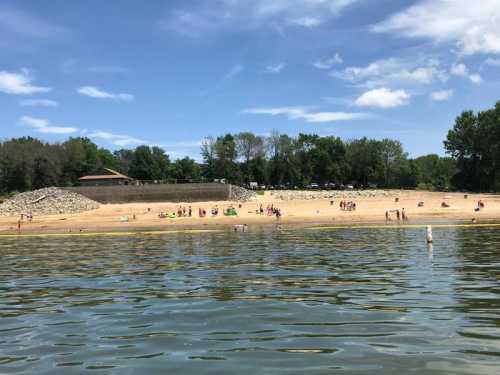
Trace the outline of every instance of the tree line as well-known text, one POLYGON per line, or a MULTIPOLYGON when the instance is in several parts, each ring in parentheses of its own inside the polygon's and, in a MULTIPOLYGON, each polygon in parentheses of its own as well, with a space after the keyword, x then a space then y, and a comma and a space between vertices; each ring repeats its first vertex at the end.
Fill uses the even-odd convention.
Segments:
POLYGON ((399 141, 390 139, 379 140, 364 138, 344 141, 338 137, 330 136, 323 137, 313 134, 301 134, 294 137, 274 131, 268 136, 260 136, 250 132, 245 132, 204 138, 201 148, 202 163, 188 157, 172 161, 166 151, 159 147, 143 145, 132 149, 121 149, 113 152, 99 147, 89 139, 84 137, 70 138, 62 143, 49 143, 30 137, 14 138, 0 143, 0 192, 29 190, 49 186, 77 186, 79 177, 97 173, 104 167, 115 169, 135 179, 163 181, 170 179, 183 180, 222 179, 235 184, 246 185, 251 182, 279 187, 302 187, 311 183, 324 184, 352 184, 360 187, 415 188, 430 190, 448 190, 497 191, 500 187, 500 172, 497 172, 500 161, 500 101, 494 108, 477 113, 464 111, 457 119, 443 144, 449 156, 443 157, 433 154, 410 159, 399 141))
POLYGON ((180 179, 187 178, 197 179, 201 177, 201 166, 192 159, 188 158, 181 159, 171 162, 169 157, 164 150, 158 147, 140 146, 134 149, 123 149, 113 152, 99 147, 89 139, 84 137, 69 138, 66 142, 53 144, 29 137, 23 137, 0 142, 0 192, 25 191, 50 186, 78 186, 78 178, 89 174, 102 174, 102 168, 112 168, 138 180, 164 180, 170 178, 180 179))

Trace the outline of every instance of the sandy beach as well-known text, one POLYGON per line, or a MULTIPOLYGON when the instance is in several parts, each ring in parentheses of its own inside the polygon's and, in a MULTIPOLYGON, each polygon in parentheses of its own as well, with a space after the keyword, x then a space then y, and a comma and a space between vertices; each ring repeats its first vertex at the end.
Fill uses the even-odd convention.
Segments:
MULTIPOLYGON (((234 225, 242 224, 253 225, 277 224, 326 225, 384 224, 388 225, 451 221, 471 223, 474 218, 477 223, 500 220, 500 195, 470 194, 465 199, 463 193, 452 193, 405 191, 392 191, 386 196, 361 196, 344 200, 356 202, 356 210, 346 211, 340 209, 340 199, 303 199, 283 200, 276 197, 277 193, 266 192, 262 195, 258 195, 256 200, 244 203, 232 202, 172 203, 161 203, 102 204, 98 209, 77 214, 35 216, 32 222, 23 221, 20 233, 93 233, 131 231, 143 231, 193 229, 206 229, 229 228, 234 225), (169 218, 160 218, 158 213, 175 212, 179 206, 192 207, 193 217, 169 218), (278 221, 275 216, 268 216, 266 212, 262 215, 258 212, 261 203, 265 211, 268 204, 281 210, 282 216, 278 221), (404 209, 408 217, 408 222, 398 222, 395 211, 404 209), (223 210, 231 206, 235 208, 239 215, 227 217, 222 214, 223 210), (486 205, 478 212, 474 211, 480 199, 486 205), (198 214, 200 208, 205 209, 207 213, 206 217, 200 218, 198 214), (217 206, 220 213, 215 217, 211 216, 211 210, 217 206), (386 223, 385 212, 389 210, 391 220, 386 223), (442 202, 446 202, 450 207, 442 207, 442 202), (423 207, 418 207, 418 202, 424 202, 423 207)), ((17 216, 0 216, 0 234, 17 234, 17 216)))

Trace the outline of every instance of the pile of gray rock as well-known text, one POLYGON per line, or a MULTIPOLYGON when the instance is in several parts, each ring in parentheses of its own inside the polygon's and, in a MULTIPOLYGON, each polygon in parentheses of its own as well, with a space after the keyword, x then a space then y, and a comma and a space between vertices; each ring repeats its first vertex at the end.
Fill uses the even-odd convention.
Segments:
POLYGON ((0 204, 0 215, 6 216, 9 215, 18 215, 31 213, 34 215, 71 214, 78 213, 99 208, 99 203, 89 199, 79 194, 54 187, 50 187, 28 192, 20 193, 7 200, 0 204))
POLYGON ((251 201, 256 199, 256 195, 255 192, 246 189, 238 186, 232 185, 231 188, 231 193, 229 199, 230 201, 245 202, 251 201))
POLYGON ((355 199, 373 197, 391 197, 397 195, 396 191, 377 190, 355 190, 333 191, 318 191, 286 190, 276 190, 269 193, 274 199, 286 201, 293 200, 310 200, 333 199, 355 199))

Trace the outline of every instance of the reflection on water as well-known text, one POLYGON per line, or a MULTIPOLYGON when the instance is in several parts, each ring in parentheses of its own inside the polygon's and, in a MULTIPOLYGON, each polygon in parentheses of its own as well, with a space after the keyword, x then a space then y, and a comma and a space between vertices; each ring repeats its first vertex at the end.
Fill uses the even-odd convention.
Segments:
POLYGON ((435 229, 433 250, 427 247, 423 231, 418 229, 269 230, 265 229, 247 233, 174 234, 155 237, 92 238, 0 239, 0 373, 57 374, 89 371, 114 374, 155 373, 217 374, 334 373, 373 374, 375 370, 385 374, 500 374, 500 233, 496 229, 478 228, 435 229))

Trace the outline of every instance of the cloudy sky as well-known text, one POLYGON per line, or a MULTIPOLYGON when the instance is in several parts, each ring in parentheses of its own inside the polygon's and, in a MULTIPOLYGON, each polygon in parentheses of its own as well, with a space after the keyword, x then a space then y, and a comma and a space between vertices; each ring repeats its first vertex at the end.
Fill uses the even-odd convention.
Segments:
POLYGON ((0 8, 0 139, 28 135, 51 141, 63 140, 69 136, 88 136, 101 146, 114 149, 146 143, 161 145, 174 157, 186 155, 197 156, 200 142, 204 136, 243 131, 267 134, 274 130, 294 135, 300 132, 339 136, 346 139, 363 136, 400 139, 412 156, 433 152, 443 154, 442 142, 455 117, 463 110, 481 110, 491 107, 500 97, 500 0, 167 0, 73 1, 1 0, 0 8))

